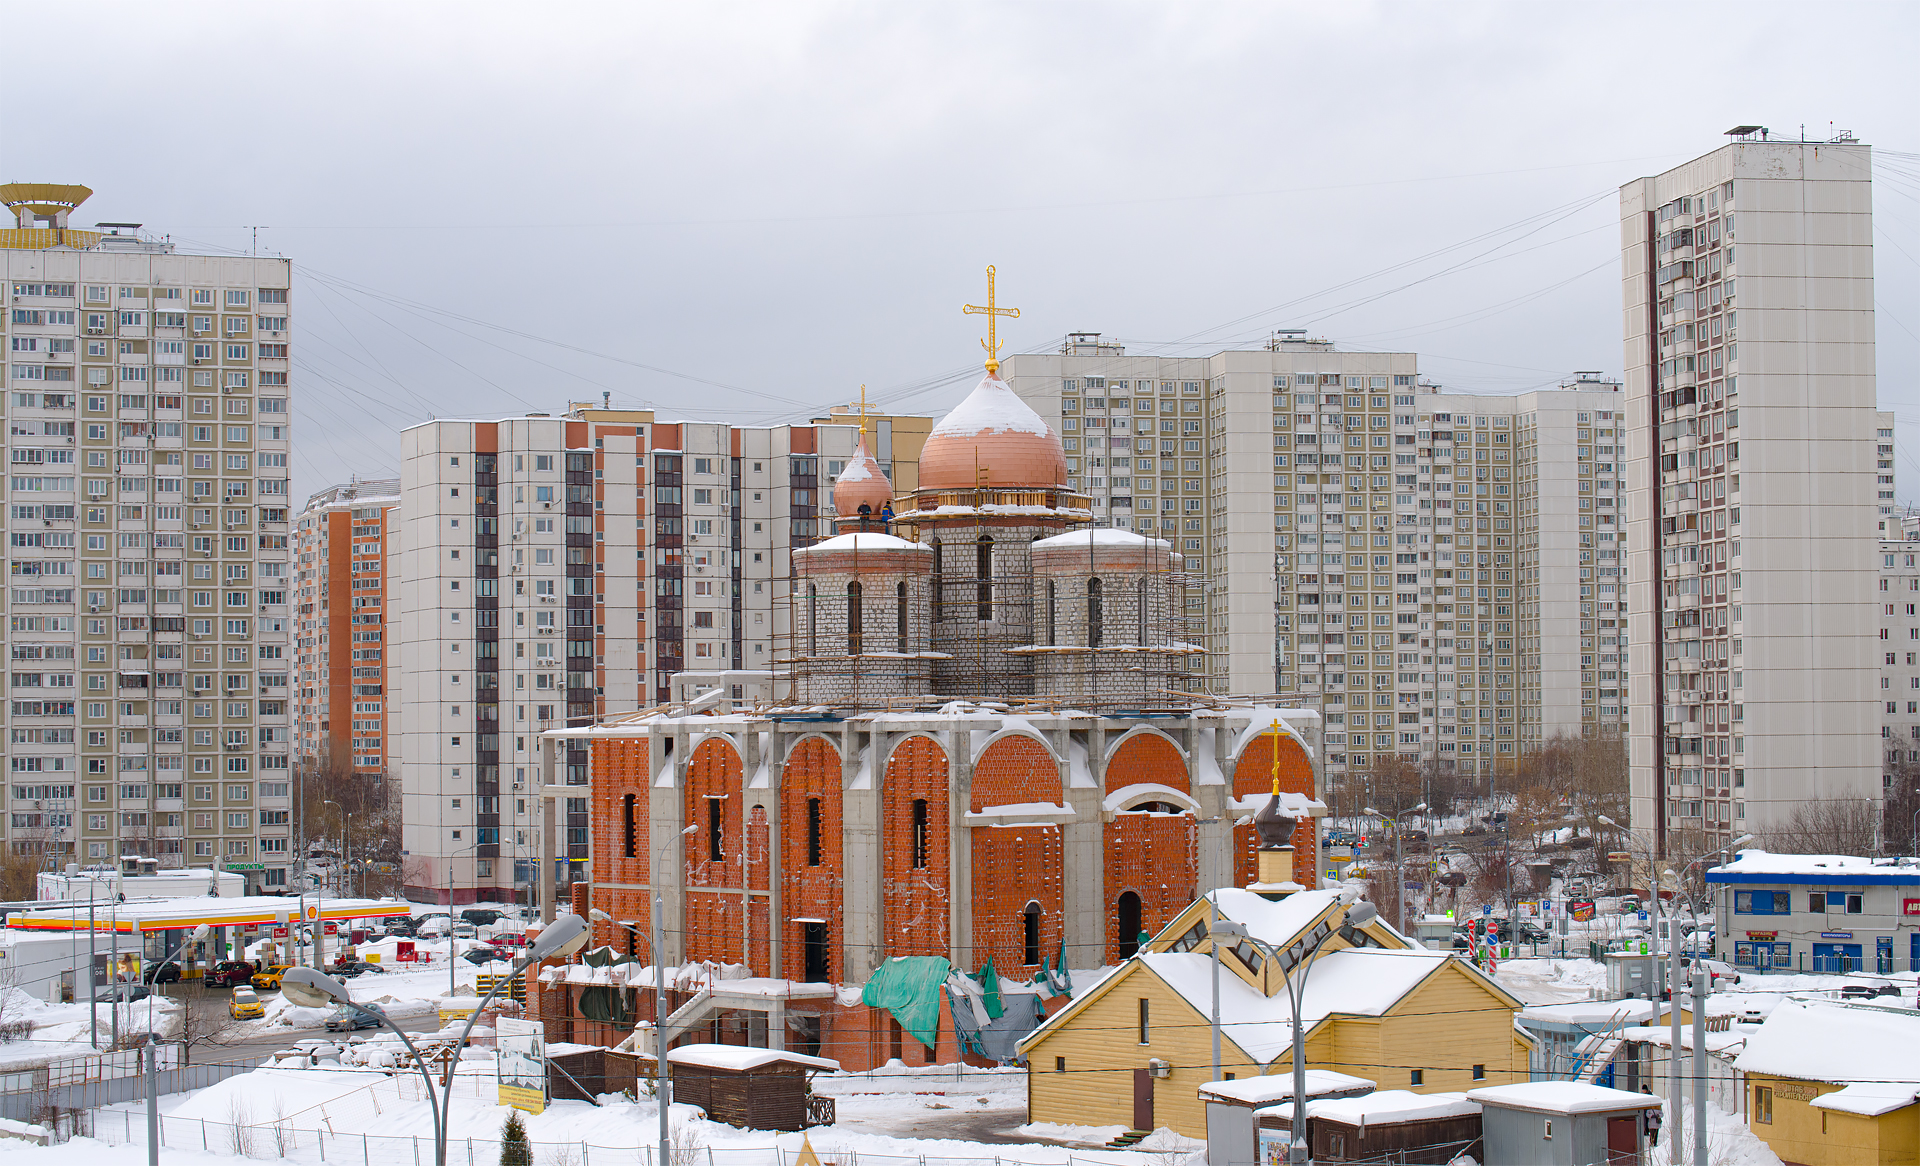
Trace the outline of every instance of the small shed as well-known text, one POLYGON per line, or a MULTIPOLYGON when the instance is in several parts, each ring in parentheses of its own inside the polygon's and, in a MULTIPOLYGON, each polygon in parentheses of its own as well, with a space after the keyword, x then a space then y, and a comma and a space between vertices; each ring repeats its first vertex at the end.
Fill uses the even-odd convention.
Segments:
MULTIPOLYGON (((1292 1101, 1294 1080, 1290 1069, 1272 1074, 1212 1081, 1200 1086, 1197 1093, 1206 1110, 1207 1161, 1215 1163, 1253 1163, 1261 1108, 1292 1101)), ((1307 1069, 1305 1074, 1308 1099, 1357 1097, 1371 1092, 1377 1087, 1374 1081, 1327 1070, 1307 1069)))
POLYGON ((1536 1081, 1472 1089, 1465 1096, 1481 1106, 1485 1161, 1511 1166, 1639 1166, 1645 1160, 1647 1113, 1663 1105, 1659 1097, 1571 1081, 1536 1081))
POLYGON ((832 1124, 831 1098, 813 1098, 809 1085, 812 1072, 840 1070, 838 1061, 777 1050, 718 1044, 698 1044, 671 1048, 668 1055, 672 1076, 673 1100, 703 1107, 710 1120, 752 1129, 798 1131, 819 1124, 832 1124))
MULTIPOLYGON (((1355 1097, 1326 1098, 1309 1102, 1307 1109, 1307 1133, 1313 1161, 1327 1163, 1375 1161, 1442 1166, 1464 1154, 1482 1160, 1480 1106, 1456 1091, 1419 1094, 1403 1090, 1388 1090, 1355 1097)), ((1292 1106, 1280 1105, 1260 1113, 1261 1161, 1272 1161, 1268 1147, 1273 1146, 1282 1160, 1291 1138, 1292 1106)))
POLYGON ((606 1048, 596 1046, 555 1042, 545 1046, 548 1068, 548 1095, 551 1100, 577 1100, 595 1102, 600 1094, 619 1091, 608 1084, 607 1075, 606 1048))

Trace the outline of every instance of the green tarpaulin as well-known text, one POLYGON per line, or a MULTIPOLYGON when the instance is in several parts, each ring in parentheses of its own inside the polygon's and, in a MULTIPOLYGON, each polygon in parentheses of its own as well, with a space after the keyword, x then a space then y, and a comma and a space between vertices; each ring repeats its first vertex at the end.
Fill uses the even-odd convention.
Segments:
POLYGON ((996 1020, 1002 1017, 1005 1011, 999 987, 999 976, 990 957, 977 976, 983 988, 983 1004, 990 1018, 996 1020))
POLYGON ((940 1011, 940 990, 948 978, 951 966, 945 957, 898 957, 885 961, 869 978, 863 990, 862 1001, 868 1006, 886 1008, 907 1032, 930 1048, 937 1045, 940 1011))

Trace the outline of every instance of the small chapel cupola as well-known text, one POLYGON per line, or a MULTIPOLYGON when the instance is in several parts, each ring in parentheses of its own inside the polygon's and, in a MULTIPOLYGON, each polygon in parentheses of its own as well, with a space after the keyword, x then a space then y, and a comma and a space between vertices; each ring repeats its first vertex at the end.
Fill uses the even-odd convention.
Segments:
POLYGON ((892 491, 891 484, 879 463, 871 456, 868 446, 868 418, 863 384, 860 405, 860 430, 854 454, 836 480, 832 496, 839 531, 885 531, 892 514, 892 491))
POLYGON ((1279 726, 1277 721, 1272 730, 1274 739, 1274 769, 1269 800, 1252 818, 1258 839, 1257 860, 1257 881, 1247 888, 1265 898, 1276 900, 1306 889, 1294 879, 1295 848, 1292 841, 1299 820, 1283 808, 1279 772, 1279 726))

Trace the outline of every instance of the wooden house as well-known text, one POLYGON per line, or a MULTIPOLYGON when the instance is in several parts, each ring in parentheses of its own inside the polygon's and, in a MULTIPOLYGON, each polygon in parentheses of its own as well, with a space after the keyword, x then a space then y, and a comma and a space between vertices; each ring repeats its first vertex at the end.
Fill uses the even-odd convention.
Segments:
POLYGON ((1863 1163, 1909 1163, 1920 1161, 1920 1023, 1920 1015, 1905 1007, 1837 1001, 1786 1000, 1777 1006, 1749 1038, 1734 1065, 1744 1077, 1748 1126, 1784 1161, 1814 1166, 1852 1166, 1863 1163))
POLYGON ((840 1070, 839 1062, 823 1058, 746 1046, 702 1044, 674 1047, 667 1053, 672 1075, 672 1100, 702 1107, 711 1120, 750 1129, 795 1131, 832 1121, 831 1098, 813 1098, 809 1084, 812 1072, 840 1070))
POLYGON ((1212 1079, 1213 921, 1238 921, 1278 959, 1247 942, 1221 947, 1219 962, 1220 1074, 1241 1077, 1290 1072, 1293 1030, 1286 978, 1306 975, 1302 1016, 1306 1065, 1370 1078, 1387 1088, 1431 1092, 1526 1080, 1531 1041, 1513 1023, 1521 1003, 1476 968, 1450 954, 1422 949, 1377 918, 1356 927, 1347 924, 1347 905, 1338 891, 1298 891, 1279 898, 1228 887, 1195 901, 1117 971, 1059 1011, 1019 1045, 1029 1062, 1029 1120, 1173 1129, 1188 1137, 1205 1137, 1206 1117, 1198 1089, 1212 1079))

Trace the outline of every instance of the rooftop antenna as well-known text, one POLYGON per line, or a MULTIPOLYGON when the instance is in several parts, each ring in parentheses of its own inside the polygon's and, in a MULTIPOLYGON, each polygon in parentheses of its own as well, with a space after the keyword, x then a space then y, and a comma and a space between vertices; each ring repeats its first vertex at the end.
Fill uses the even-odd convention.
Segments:
POLYGON ((252 255, 257 258, 258 250, 258 230, 263 229, 261 225, 254 225, 250 227, 252 234, 252 255))

